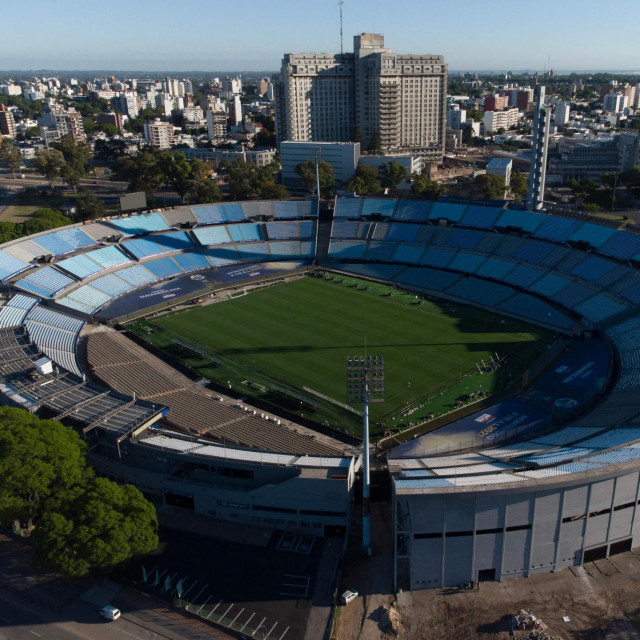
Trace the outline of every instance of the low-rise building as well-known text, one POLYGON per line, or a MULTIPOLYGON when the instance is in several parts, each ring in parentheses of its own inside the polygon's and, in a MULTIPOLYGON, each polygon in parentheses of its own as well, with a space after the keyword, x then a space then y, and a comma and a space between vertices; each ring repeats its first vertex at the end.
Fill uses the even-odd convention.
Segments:
POLYGON ((484 116, 484 131, 486 136, 491 132, 497 132, 500 128, 508 129, 513 126, 517 126, 522 115, 517 107, 512 107, 497 111, 485 111, 484 116))
POLYGON ((486 169, 486 173, 492 175, 496 175, 504 179, 505 186, 509 186, 512 172, 513 161, 509 158, 493 157, 488 163, 486 169))

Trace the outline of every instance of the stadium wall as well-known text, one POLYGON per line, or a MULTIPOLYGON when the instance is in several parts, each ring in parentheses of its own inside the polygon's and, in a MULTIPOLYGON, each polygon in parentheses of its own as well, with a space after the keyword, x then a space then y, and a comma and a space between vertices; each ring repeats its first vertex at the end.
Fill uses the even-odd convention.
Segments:
POLYGON ((554 571, 629 550, 640 543, 639 472, 632 469, 612 471, 608 473, 582 473, 552 484, 543 481, 537 486, 493 489, 481 486, 475 491, 433 492, 399 489, 393 482, 393 508, 396 564, 395 569, 395 588, 418 589, 455 586, 468 581, 499 580, 554 571))

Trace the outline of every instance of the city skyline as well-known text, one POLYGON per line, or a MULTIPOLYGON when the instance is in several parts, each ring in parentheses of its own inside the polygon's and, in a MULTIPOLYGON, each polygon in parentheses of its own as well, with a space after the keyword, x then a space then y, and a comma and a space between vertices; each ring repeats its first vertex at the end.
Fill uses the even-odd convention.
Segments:
MULTIPOLYGON (((340 50, 338 2, 302 5, 291 0, 280 0, 268 11, 254 0, 244 3, 242 15, 221 12, 222 4, 205 0, 193 0, 189 11, 175 12, 175 4, 164 0, 141 0, 134 4, 121 0, 114 0, 107 13, 101 4, 62 0, 54 4, 36 0, 30 4, 34 18, 26 28, 5 30, 0 47, 0 71, 63 70, 85 71, 114 69, 120 71, 250 71, 278 69, 284 52, 326 53, 340 50)), ((514 3, 507 0, 492 0, 490 7, 479 7, 468 0, 460 0, 454 12, 435 13, 431 7, 414 0, 391 6, 381 0, 347 0, 343 6, 344 51, 352 51, 352 36, 364 32, 384 34, 387 44, 401 55, 421 52, 443 55, 450 70, 505 71, 509 70, 628 71, 639 65, 635 48, 635 26, 640 19, 640 6, 625 0, 615 13, 600 5, 586 10, 583 2, 569 0, 561 5, 544 0, 537 4, 534 17, 521 13, 514 17, 514 3), (615 47, 592 46, 599 41, 605 43, 615 34, 615 47)))

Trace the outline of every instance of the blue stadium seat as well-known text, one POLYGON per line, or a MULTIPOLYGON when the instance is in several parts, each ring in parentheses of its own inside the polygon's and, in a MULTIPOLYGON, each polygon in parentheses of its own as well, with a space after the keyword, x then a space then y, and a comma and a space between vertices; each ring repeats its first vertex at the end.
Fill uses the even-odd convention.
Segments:
POLYGON ((163 217, 158 213, 150 213, 132 216, 127 218, 113 219, 107 223, 125 236, 139 235, 157 231, 162 231, 170 229, 163 217))
POLYGON ((579 303, 594 295, 597 292, 592 288, 577 282, 571 282, 565 287, 554 293, 551 297, 564 306, 568 308, 573 308, 579 303))
POLYGON ((185 272, 210 268, 211 264, 205 255, 191 252, 192 253, 186 253, 173 256, 173 259, 185 272))
POLYGON ((638 235, 624 231, 618 231, 609 238, 598 248, 598 252, 602 254, 607 255, 619 260, 627 260, 640 254, 640 235, 638 235))
POLYGON ((526 319, 548 324, 564 329, 569 329, 573 326, 573 321, 554 307, 543 301, 533 296, 522 293, 517 293, 516 295, 498 305, 499 309, 518 315, 526 319))
POLYGON ((424 253, 421 260, 421 264, 439 268, 445 268, 452 260, 456 253, 455 251, 434 247, 428 247, 424 253))
POLYGON ((91 286, 108 295, 113 298, 120 296, 130 291, 134 288, 132 284, 115 274, 111 273, 96 279, 91 282, 91 286))
POLYGON ((397 262, 401 262, 413 264, 417 264, 419 262, 424 250, 424 246, 420 245, 410 245, 398 244, 392 257, 392 261, 397 262))
POLYGON ((78 227, 71 228, 53 232, 33 238, 35 242, 56 256, 62 255, 86 247, 96 244, 96 242, 78 227))
POLYGON ((586 242, 592 246, 597 248, 603 244, 612 236, 618 232, 614 229, 590 223, 585 223, 570 236, 569 240, 575 242, 581 241, 586 242))
POLYGON ((503 280, 508 273, 516 267, 517 263, 509 260, 493 257, 489 257, 480 267, 477 271, 477 275, 498 280, 503 280))
POLYGON ((545 215, 527 211, 505 210, 498 220, 494 223, 494 227, 498 228, 515 227, 529 232, 533 232, 542 224, 545 219, 545 215))
POLYGON ((484 262, 486 258, 485 256, 472 253, 468 253, 464 251, 460 251, 455 256, 448 266, 449 269, 460 271, 467 273, 474 273, 480 265, 484 262))
POLYGON ((364 260, 369 260, 385 262, 391 261, 397 245, 394 243, 378 242, 372 241, 368 243, 368 248, 364 255, 364 260))
POLYGON ((317 208, 316 201, 312 200, 308 200, 304 201, 275 201, 274 203, 275 215, 276 219, 285 218, 291 218, 314 217, 317 215, 317 208))
POLYGON ((557 292, 573 282, 574 281, 554 273, 548 273, 531 285, 530 290, 540 294, 545 297, 550 297, 557 292))
POLYGON ((393 199, 368 198, 363 201, 361 213, 362 216, 366 216, 374 214, 379 214, 383 216, 392 216, 394 212, 397 202, 397 200, 393 199))
POLYGON ((579 220, 550 216, 546 216, 542 224, 536 228, 532 235, 556 242, 566 242, 577 229, 585 223, 579 220))
POLYGON ((593 256, 589 256, 570 271, 575 276, 592 282, 597 280, 612 270, 615 266, 613 263, 605 259, 593 256))
POLYGON ((193 229, 193 234, 199 243, 203 246, 208 246, 232 242, 225 226, 214 226, 212 227, 202 227, 193 229))
POLYGON ((429 220, 446 219, 457 223, 462 217, 466 211, 468 205, 436 202, 433 205, 429 214, 429 220))
POLYGON ((512 296, 515 292, 512 288, 499 284, 472 277, 465 277, 460 280, 448 288, 447 287, 446 293, 468 301, 490 307, 496 306, 501 302, 512 296))
POLYGON ((290 241, 281 241, 277 242, 273 242, 269 243, 270 254, 272 259, 283 259, 298 258, 300 255, 300 242, 290 241))
POLYGON ((329 248, 329 256, 332 258, 347 259, 362 258, 367 247, 366 243, 358 241, 337 241, 331 240, 329 248))
POLYGON ((449 243, 450 247, 472 251, 484 236, 484 233, 478 231, 466 229, 455 229, 449 243))
POLYGON ((456 282, 461 278, 459 274, 427 268, 428 267, 416 268, 410 267, 395 277, 394 281, 401 284, 437 291, 442 291, 456 282))
POLYGON ((505 281, 513 285, 523 288, 529 288, 531 284, 543 276, 547 271, 528 265, 520 264, 508 273, 505 278, 505 281))
POLYGON ((415 241, 422 227, 420 225, 412 224, 391 224, 387 236, 388 239, 393 241, 410 243, 415 241))
POLYGON ((76 281, 51 266, 50 265, 33 272, 21 280, 16 283, 16 285, 39 295, 50 298, 55 296, 56 294, 72 284, 76 281))
POLYGON ((496 207, 490 207, 474 205, 470 205, 460 221, 461 225, 479 228, 484 228, 488 229, 492 228, 495 222, 502 213, 504 209, 496 207))
POLYGON ((357 218, 361 217, 361 211, 363 199, 359 198, 343 198, 337 197, 335 203, 334 218, 357 218))
POLYGON ((601 293, 599 293, 575 306, 575 311, 585 317, 589 320, 595 323, 599 322, 608 318, 627 309, 628 307, 612 299, 611 297, 601 293))
POLYGON ((231 237, 234 242, 245 242, 258 241, 263 239, 261 231, 261 225, 256 223, 248 223, 244 224, 238 224, 228 225, 227 229, 231 237))
POLYGON ((134 287, 139 287, 156 282, 157 281, 157 277, 142 265, 136 265, 119 270, 116 275, 123 279, 134 287))
POLYGON ((4 282, 6 280, 29 268, 30 264, 16 258, 5 252, 0 250, 0 280, 4 282))
POLYGON ((429 218, 429 213, 433 203, 428 201, 420 201, 403 200, 399 201, 395 212, 394 219, 406 221, 427 221, 429 218))
POLYGON ((554 250, 554 245, 534 240, 527 240, 514 255, 514 258, 518 260, 534 264, 538 264, 554 250))
POLYGON ((95 262, 101 267, 99 270, 110 268, 128 263, 132 261, 130 257, 126 255, 116 246, 107 246, 93 251, 85 255, 95 262))
POLYGON ((178 265, 171 257, 165 257, 145 263, 145 267, 160 279, 166 278, 183 273, 182 269, 178 265))

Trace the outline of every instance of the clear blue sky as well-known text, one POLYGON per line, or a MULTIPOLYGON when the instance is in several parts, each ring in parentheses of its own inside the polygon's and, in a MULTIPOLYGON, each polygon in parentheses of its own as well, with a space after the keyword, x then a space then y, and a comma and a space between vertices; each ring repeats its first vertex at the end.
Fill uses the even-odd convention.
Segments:
MULTIPOLYGON (((5 19, 0 38, 0 69, 33 69, 204 70, 275 70, 285 52, 339 52, 339 12, 337 0, 108 0, 30 0, 24 4, 9 3, 3 14, 5 19)), ((640 23, 640 1, 624 0, 613 5, 587 0, 485 0, 457 0, 453 2, 421 0, 345 0, 343 7, 345 51, 352 51, 352 36, 365 31, 385 34, 385 44, 397 53, 432 53, 444 55, 450 70, 541 70, 549 66, 557 70, 640 70, 638 30, 640 23)))

